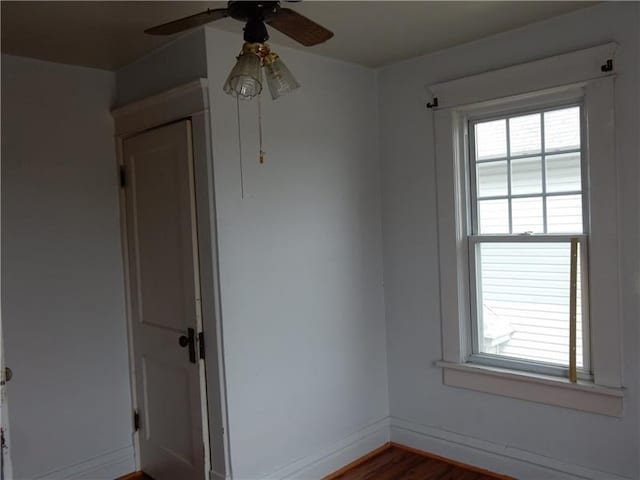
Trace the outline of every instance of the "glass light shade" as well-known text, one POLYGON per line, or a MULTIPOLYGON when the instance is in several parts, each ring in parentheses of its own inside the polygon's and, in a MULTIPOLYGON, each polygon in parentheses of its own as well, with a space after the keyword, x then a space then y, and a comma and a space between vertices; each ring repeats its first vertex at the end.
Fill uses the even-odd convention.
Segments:
POLYGON ((235 65, 229 75, 225 83, 224 88, 225 93, 244 99, 250 99, 258 95, 262 91, 261 74, 261 60, 259 56, 253 53, 246 53, 240 55, 235 65))
POLYGON ((282 95, 290 92, 300 87, 300 86, 289 70, 279 57, 275 55, 275 58, 266 60, 264 66, 267 83, 271 95, 274 100, 278 98, 282 95))

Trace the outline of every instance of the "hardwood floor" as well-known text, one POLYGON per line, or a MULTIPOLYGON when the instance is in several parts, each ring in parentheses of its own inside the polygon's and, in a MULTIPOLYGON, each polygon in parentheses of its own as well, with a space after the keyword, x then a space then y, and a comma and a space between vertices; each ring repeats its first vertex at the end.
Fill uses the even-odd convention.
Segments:
POLYGON ((390 445, 389 447, 375 454, 364 459, 362 463, 357 462, 352 466, 348 466, 324 480, 493 480, 510 478, 493 474, 473 467, 469 467, 441 459, 397 445, 390 445))
MULTIPOLYGON (((412 449, 401 445, 387 444, 323 479, 324 480, 515 480, 511 478, 496 474, 412 449)), ((136 472, 116 480, 154 480, 141 472, 136 472)))
POLYGON ((153 480, 152 478, 142 472, 135 472, 122 477, 120 477, 115 480, 153 480))

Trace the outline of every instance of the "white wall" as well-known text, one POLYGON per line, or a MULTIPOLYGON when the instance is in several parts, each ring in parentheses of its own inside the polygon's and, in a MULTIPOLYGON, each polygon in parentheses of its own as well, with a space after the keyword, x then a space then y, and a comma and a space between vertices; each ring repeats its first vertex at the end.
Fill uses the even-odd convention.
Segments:
POLYGON ((7 364, 15 374, 8 388, 14 473, 16 479, 33 479, 48 474, 56 478, 110 479, 134 470, 131 436, 131 411, 126 340, 123 279, 118 214, 118 191, 112 121, 109 111, 114 95, 113 73, 2 55, 2 315, 7 364))
POLYGON ((178 37, 132 63, 117 70, 116 74, 117 84, 116 95, 118 107, 152 95, 161 93, 172 88, 186 84, 193 80, 206 77, 206 51, 203 29, 196 29, 178 37))
MULTIPOLYGON (((392 438, 404 438, 465 461, 485 464, 504 471, 514 467, 502 455, 550 465, 561 471, 585 475, 579 478, 607 478, 603 471, 634 479, 640 478, 638 462, 638 383, 639 373, 638 315, 639 281, 638 162, 638 40, 639 8, 637 3, 613 3, 593 7, 506 33, 384 68, 379 75, 381 152, 382 161, 385 301, 388 337, 390 408, 392 419, 392 438), (613 418, 443 386, 441 370, 432 365, 441 358, 441 328, 439 299, 436 200, 432 113, 424 107, 428 86, 435 83, 612 41, 619 41, 620 49, 616 57, 616 134, 621 250, 621 269, 625 392, 624 416, 613 418)), ((550 472, 537 477, 530 473, 528 478, 551 478, 550 472)))
MULTIPOLYGON (((638 344, 638 177, 638 4, 608 4, 381 69, 378 75, 369 69, 285 48, 277 48, 303 87, 273 103, 266 94, 262 99, 266 164, 257 164, 257 102, 240 104, 245 198, 241 194, 236 102, 222 93, 222 85, 242 43, 241 37, 207 27, 117 72, 120 105, 203 76, 202 48, 205 43, 210 94, 231 466, 234 479, 316 478, 387 440, 389 408, 393 424, 392 435, 403 434, 454 458, 503 470, 512 465, 502 455, 524 458, 599 479, 599 471, 638 478, 638 344), (624 417, 617 419, 442 386, 442 373, 432 363, 441 358, 434 169, 431 113, 423 107, 429 84, 613 40, 622 44, 617 59, 617 138, 621 224, 626 398, 624 417)), ((115 165, 109 108, 114 94, 112 73, 2 56, 2 209, 3 313, 8 363, 16 373, 10 387, 14 463, 18 478, 30 478, 57 470, 90 478, 112 478, 131 469, 131 432, 115 165), (104 469, 88 460, 97 455, 104 469)))
POLYGON ((258 164, 257 102, 241 102, 241 132, 244 175, 244 199, 241 195, 236 100, 223 93, 222 86, 243 42, 240 36, 207 28, 206 32, 209 88, 211 102, 223 331, 232 471, 235 479, 278 478, 294 473, 295 478, 317 478, 342 465, 337 459, 295 474, 296 470, 356 440, 356 447, 340 460, 346 464, 355 451, 360 455, 386 441, 388 407, 381 251, 380 173, 378 149, 377 96, 374 70, 285 48, 276 48, 303 87, 273 102, 266 91, 262 98, 265 164, 258 164))

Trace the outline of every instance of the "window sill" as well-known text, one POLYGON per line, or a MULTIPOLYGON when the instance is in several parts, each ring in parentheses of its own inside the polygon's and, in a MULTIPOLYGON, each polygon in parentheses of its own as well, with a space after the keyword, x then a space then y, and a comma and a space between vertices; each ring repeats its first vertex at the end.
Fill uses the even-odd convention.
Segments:
POLYGON ((525 400, 611 416, 621 416, 623 405, 623 389, 610 388, 583 381, 572 383, 567 379, 479 365, 438 361, 435 365, 444 369, 444 381, 446 385, 525 400))

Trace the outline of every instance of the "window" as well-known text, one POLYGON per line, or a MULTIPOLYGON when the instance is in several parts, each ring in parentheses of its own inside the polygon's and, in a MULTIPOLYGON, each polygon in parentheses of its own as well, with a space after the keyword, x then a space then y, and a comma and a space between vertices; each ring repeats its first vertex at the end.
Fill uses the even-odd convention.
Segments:
POLYGON ((613 97, 615 72, 600 68, 615 52, 616 44, 609 44, 455 80, 430 87, 439 104, 433 115, 436 158, 440 296, 443 356, 436 365, 444 369, 443 382, 448 385, 608 415, 621 415, 623 398, 618 273, 619 268, 613 97), (576 246, 576 357, 570 356, 570 245, 576 246), (570 358, 576 358, 577 381, 567 378, 570 358))
MULTIPOLYGON (((567 377, 570 355, 570 242, 573 237, 581 243, 579 265, 587 266, 585 243, 588 230, 586 169, 582 166, 582 109, 580 105, 563 105, 543 109, 469 121, 469 173, 471 197, 469 245, 473 352, 470 361, 567 377)), ((579 269, 577 291, 577 341, 576 364, 582 378, 589 378, 589 335, 586 314, 588 301, 586 276, 588 268, 579 269)))

